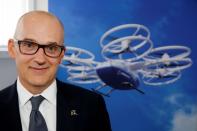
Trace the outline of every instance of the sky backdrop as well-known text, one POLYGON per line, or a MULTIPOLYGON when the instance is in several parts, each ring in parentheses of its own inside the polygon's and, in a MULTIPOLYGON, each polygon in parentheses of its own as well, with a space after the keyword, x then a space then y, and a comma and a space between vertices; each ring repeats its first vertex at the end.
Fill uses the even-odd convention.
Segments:
MULTIPOLYGON (((76 0, 67 0, 61 1, 53 0, 49 0, 49 11, 58 16, 63 22, 65 29, 65 45, 70 46, 79 47, 90 51, 96 55, 96 61, 104 61, 100 54, 101 48, 99 44, 99 40, 103 33, 104 33, 111 28, 123 24, 142 24, 149 28, 151 35, 151 39, 156 47, 168 45, 178 45, 187 46, 192 49, 191 57, 193 61, 193 65, 182 72, 182 77, 174 83, 167 85, 153 87, 144 84, 140 80, 140 89, 144 91, 146 95, 141 95, 140 93, 131 90, 127 91, 114 91, 109 98, 105 97, 107 107, 110 117, 113 131, 192 131, 197 131, 197 89, 196 78, 197 68, 196 64, 197 60, 197 4, 197 0, 117 0, 86 0, 82 1, 76 0)), ((66 70, 60 68, 57 75, 60 80, 66 81, 66 70)), ((95 85, 81 85, 83 88, 88 88, 95 85)))

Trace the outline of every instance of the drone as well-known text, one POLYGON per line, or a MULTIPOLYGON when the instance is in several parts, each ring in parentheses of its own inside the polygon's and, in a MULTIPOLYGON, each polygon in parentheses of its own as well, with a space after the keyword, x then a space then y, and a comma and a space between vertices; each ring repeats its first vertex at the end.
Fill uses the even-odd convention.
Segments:
POLYGON ((98 83, 98 86, 96 88, 92 88, 93 91, 108 97, 114 90, 135 90, 144 95, 144 92, 139 89, 141 81, 142 82, 147 85, 156 86, 168 84, 173 83, 181 77, 181 72, 192 65, 192 60, 188 57, 191 53, 191 49, 185 46, 178 45, 174 45, 157 47, 153 47, 153 43, 150 38, 150 32, 148 28, 143 25, 137 24, 124 24, 112 28, 105 32, 101 37, 99 42, 102 49, 101 54, 104 61, 95 61, 95 57, 94 54, 87 50, 71 46, 67 47, 67 50, 62 61, 61 66, 67 69, 68 76, 66 80, 79 84, 87 84, 98 83))

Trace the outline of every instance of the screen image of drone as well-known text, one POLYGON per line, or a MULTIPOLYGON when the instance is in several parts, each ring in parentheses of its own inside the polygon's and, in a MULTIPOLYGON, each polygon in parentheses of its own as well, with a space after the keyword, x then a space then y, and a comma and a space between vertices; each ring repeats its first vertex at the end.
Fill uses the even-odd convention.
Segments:
POLYGON ((105 32, 100 38, 101 54, 103 58, 103 62, 95 61, 95 57, 93 53, 84 49, 73 47, 66 47, 66 51, 63 60, 61 64, 62 67, 67 69, 68 75, 68 81, 80 84, 86 84, 99 83, 98 87, 91 89, 94 91, 105 96, 109 96, 112 91, 116 90, 135 90, 143 94, 145 93, 139 89, 140 82, 143 82, 145 84, 155 86, 163 85, 173 83, 181 77, 181 71, 191 66, 192 65, 192 61, 189 57, 191 49, 185 46, 178 45, 174 45, 157 47, 153 47, 153 42, 151 41, 149 29, 143 25, 135 24, 125 24, 123 25, 117 26, 105 32), (103 92, 102 88, 107 88, 107 91, 103 92))

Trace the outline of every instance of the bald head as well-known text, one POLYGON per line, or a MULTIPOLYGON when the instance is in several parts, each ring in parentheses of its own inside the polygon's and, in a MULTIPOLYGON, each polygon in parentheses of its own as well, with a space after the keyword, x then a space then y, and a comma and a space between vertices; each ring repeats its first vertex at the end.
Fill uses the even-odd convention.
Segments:
MULTIPOLYGON (((32 38, 30 39, 40 40, 44 37, 45 39, 45 37, 49 38, 49 41, 55 39, 59 41, 59 43, 63 43, 64 41, 64 30, 63 25, 59 19, 55 16, 47 12, 43 11, 32 11, 30 12, 29 12, 20 17, 19 21, 18 21, 14 36, 14 38, 19 39, 32 38), (56 38, 53 38, 54 37, 56 38)), ((41 40, 40 42, 42 42, 41 40)))

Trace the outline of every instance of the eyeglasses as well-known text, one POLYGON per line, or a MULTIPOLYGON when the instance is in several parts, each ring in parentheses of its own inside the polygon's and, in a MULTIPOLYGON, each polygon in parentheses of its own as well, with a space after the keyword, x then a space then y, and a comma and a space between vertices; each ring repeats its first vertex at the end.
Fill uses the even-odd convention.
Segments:
POLYGON ((36 54, 39 49, 42 48, 44 51, 45 55, 49 57, 56 58, 60 56, 63 50, 64 51, 65 51, 65 47, 63 46, 57 45, 55 44, 41 45, 35 42, 27 40, 15 40, 19 46, 20 53, 27 55, 32 55, 36 54))

